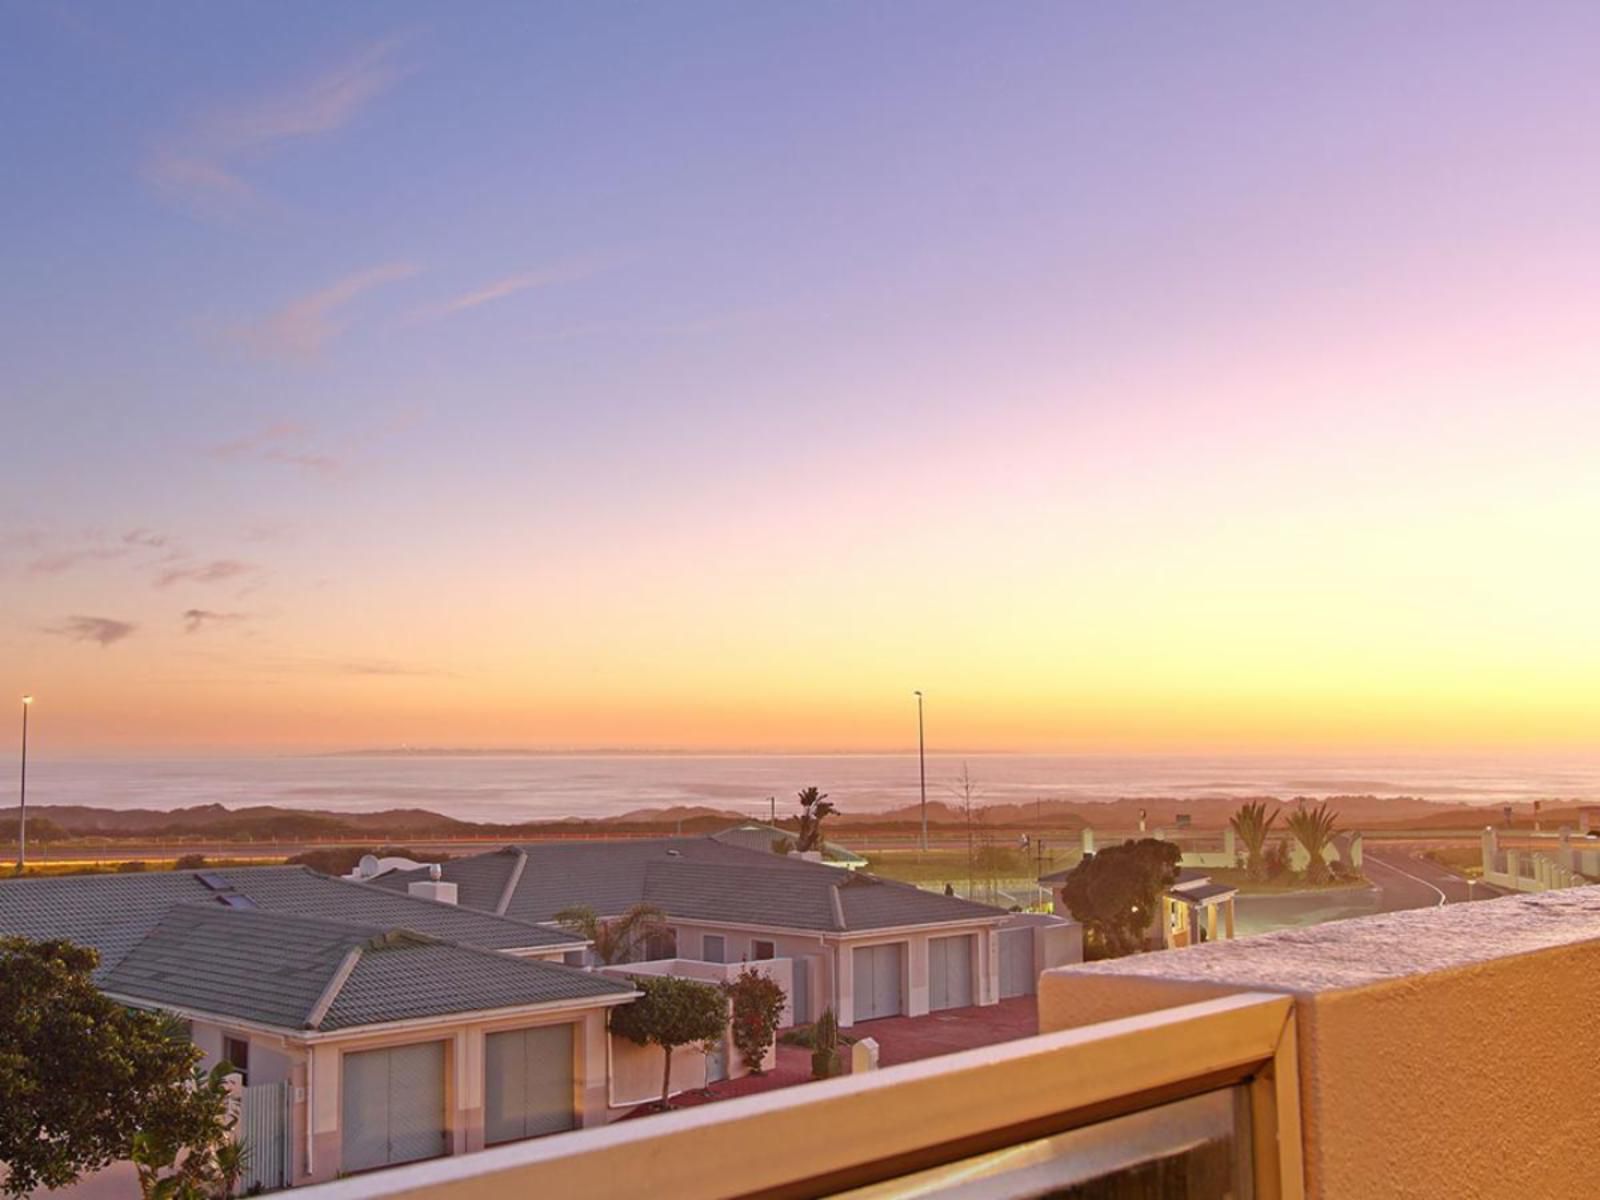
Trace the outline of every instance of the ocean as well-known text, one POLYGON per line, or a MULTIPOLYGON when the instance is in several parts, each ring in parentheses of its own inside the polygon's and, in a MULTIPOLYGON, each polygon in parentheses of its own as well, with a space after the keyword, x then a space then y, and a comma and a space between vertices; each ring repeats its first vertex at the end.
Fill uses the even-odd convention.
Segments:
MULTIPOLYGON (((792 808, 796 790, 817 785, 846 810, 866 813, 913 803, 918 797, 917 758, 913 755, 586 756, 306 756, 146 759, 30 759, 28 788, 29 804, 79 804, 113 808, 175 808, 216 802, 229 807, 261 804, 340 811, 423 808, 466 820, 499 822, 619 815, 637 809, 701 804, 753 816, 767 813, 767 797, 776 795, 780 812, 792 808)), ((1030 802, 1040 799, 1111 800, 1128 796, 1197 797, 1271 794, 1285 798, 1346 793, 1422 797, 1442 802, 1483 804, 1600 797, 1600 756, 1384 757, 929 755, 928 799, 951 800, 964 763, 972 774, 980 804, 1030 802)), ((8 777, 0 777, 0 808, 14 802, 15 759, 8 777)))

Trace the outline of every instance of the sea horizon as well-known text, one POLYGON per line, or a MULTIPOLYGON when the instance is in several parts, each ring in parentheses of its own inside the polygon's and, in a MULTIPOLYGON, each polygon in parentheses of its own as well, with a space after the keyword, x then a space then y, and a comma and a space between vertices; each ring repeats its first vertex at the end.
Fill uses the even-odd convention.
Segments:
MULTIPOLYGON (((524 752, 414 752, 29 758, 29 806, 61 805, 168 810, 211 804, 367 812, 395 808, 425 809, 465 820, 503 823, 616 816, 639 809, 703 806, 760 817, 775 796, 781 813, 801 787, 818 786, 849 812, 875 812, 910 804, 920 797, 916 752, 875 753, 643 752, 626 753, 524 752)), ((929 801, 955 801, 957 779, 965 763, 975 782, 977 804, 990 805, 1041 801, 1108 802, 1129 797, 1307 796, 1360 795, 1414 797, 1446 804, 1521 803, 1536 799, 1588 801, 1600 795, 1600 754, 1039 754, 990 752, 928 754, 929 801)), ((0 792, 0 810, 15 801, 0 792)))

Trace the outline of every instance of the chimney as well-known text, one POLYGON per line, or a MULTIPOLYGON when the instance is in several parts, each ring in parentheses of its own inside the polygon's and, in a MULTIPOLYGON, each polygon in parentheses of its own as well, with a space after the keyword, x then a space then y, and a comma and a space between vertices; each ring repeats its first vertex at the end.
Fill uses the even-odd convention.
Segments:
POLYGON ((458 884, 441 881, 442 871, 438 863, 429 866, 429 880, 412 882, 408 886, 408 894, 414 897, 431 900, 453 905, 458 904, 458 884))

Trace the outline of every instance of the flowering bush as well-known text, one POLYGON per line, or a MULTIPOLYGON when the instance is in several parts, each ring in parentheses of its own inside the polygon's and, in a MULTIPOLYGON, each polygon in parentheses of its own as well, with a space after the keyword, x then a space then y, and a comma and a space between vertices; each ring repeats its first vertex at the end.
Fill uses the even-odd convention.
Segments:
POLYGON ((763 1060, 774 1043, 777 1028, 787 997, 783 988, 769 976, 747 965, 724 988, 731 1003, 731 1032, 734 1043, 746 1068, 755 1075, 761 1073, 763 1060))

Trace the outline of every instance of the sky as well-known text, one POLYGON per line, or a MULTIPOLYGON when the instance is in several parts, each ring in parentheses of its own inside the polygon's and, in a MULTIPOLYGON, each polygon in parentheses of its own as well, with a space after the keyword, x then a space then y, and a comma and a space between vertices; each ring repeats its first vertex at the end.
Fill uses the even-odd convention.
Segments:
POLYGON ((98 4, 16 0, 0 16, 0 695, 32 694, 36 752, 58 755, 287 752, 394 745, 859 750, 914 746, 917 687, 942 747, 1094 753, 1589 750, 1597 738, 1600 396, 1600 7, 1453 3, 1231 4, 98 4))

